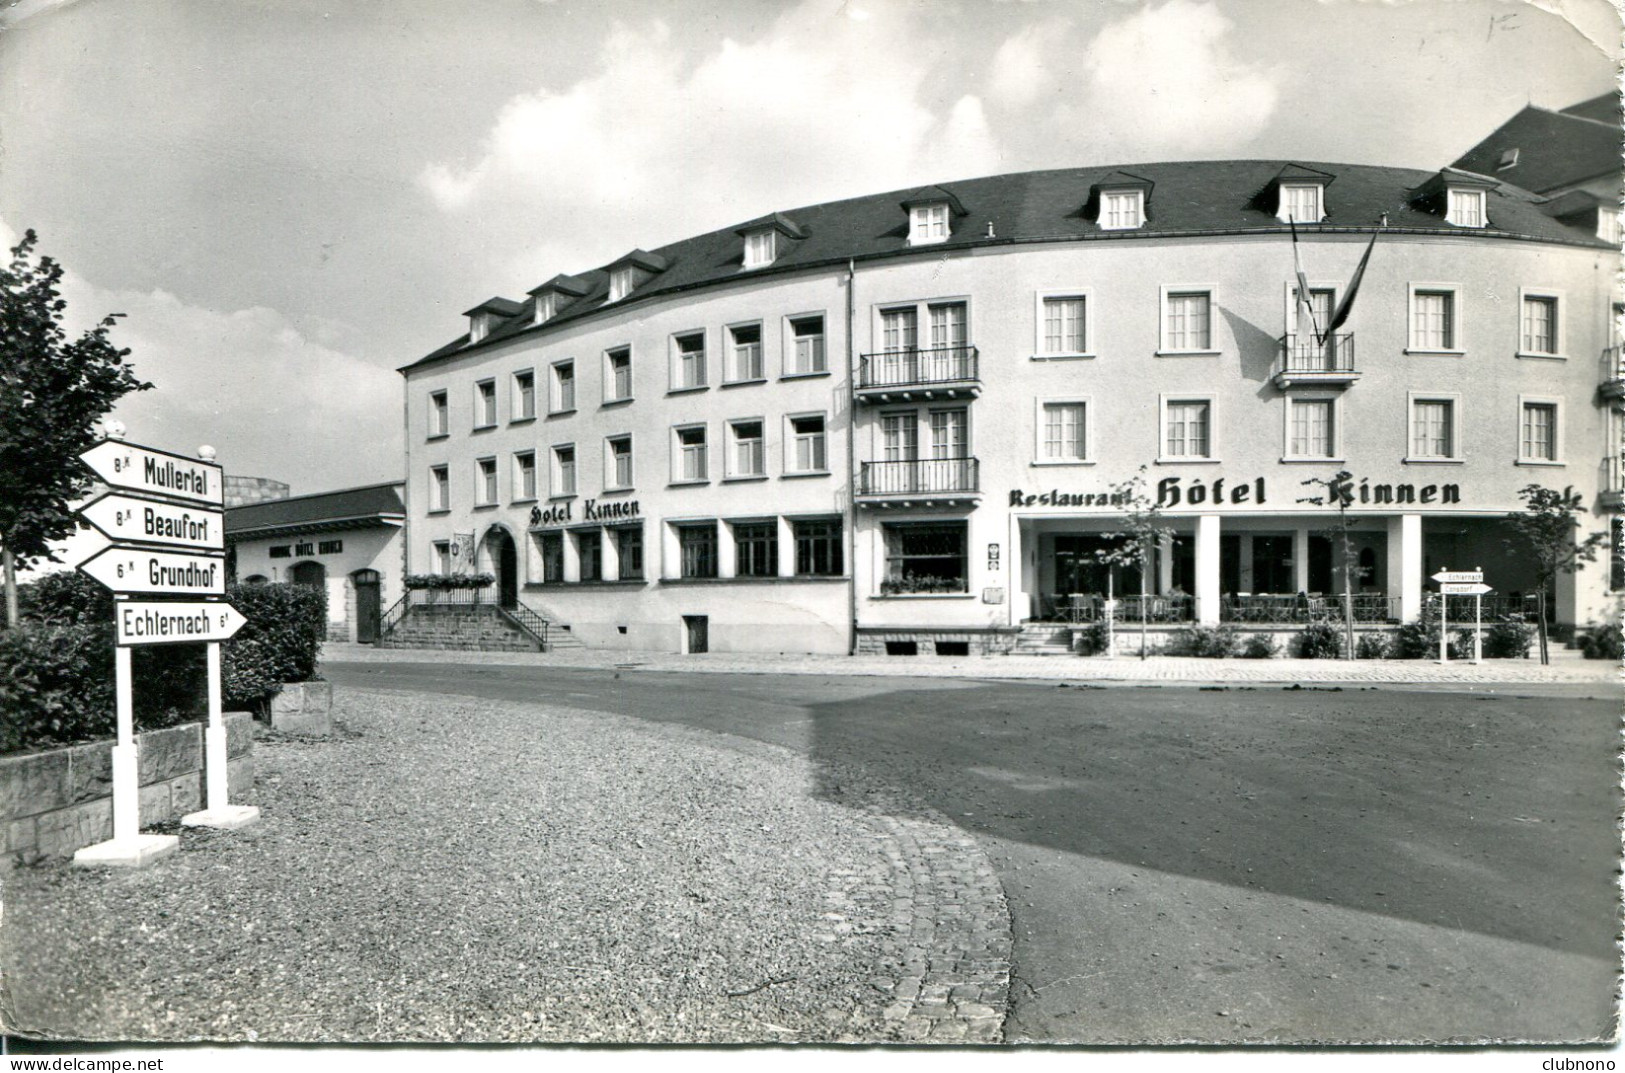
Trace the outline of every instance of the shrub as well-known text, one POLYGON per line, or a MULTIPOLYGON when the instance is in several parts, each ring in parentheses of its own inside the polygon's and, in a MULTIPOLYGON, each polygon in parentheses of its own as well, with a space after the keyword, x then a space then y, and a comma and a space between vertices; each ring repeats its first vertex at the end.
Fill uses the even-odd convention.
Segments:
POLYGON ((1108 633, 1104 622, 1095 622, 1078 632, 1078 647, 1081 654, 1086 655, 1094 655, 1105 651, 1108 639, 1108 633))
POLYGON ((1389 649, 1389 658, 1410 660, 1425 659, 1436 656, 1438 647, 1438 620, 1425 616, 1417 621, 1403 624, 1396 632, 1389 649))
POLYGON ((1225 658, 1235 654, 1240 641, 1234 626, 1222 625, 1214 627, 1191 626, 1180 629, 1173 634, 1164 650, 1164 654, 1175 656, 1189 656, 1205 658, 1225 658))
POLYGON ((1514 615, 1494 624, 1486 631, 1483 644, 1483 653, 1486 658, 1506 659, 1511 658, 1528 658, 1535 636, 1535 627, 1524 621, 1522 617, 1514 615))
POLYGON ((114 676, 112 614, 104 625, 23 625, 0 632, 0 752, 12 752, 109 736, 114 730, 114 676))
POLYGON ((1267 633, 1258 633, 1252 635, 1242 647, 1240 652, 1241 658, 1254 659, 1267 659, 1274 658, 1280 649, 1273 634, 1267 633))
POLYGON ((229 587, 228 598, 249 621, 223 650, 222 689, 228 707, 263 707, 284 683, 304 682, 316 677, 321 645, 326 635, 326 597, 323 588, 285 584, 258 584, 229 587))
POLYGON ((1344 640, 1342 630, 1329 623, 1312 623, 1299 632, 1293 640, 1293 649, 1295 657, 1307 659, 1334 659, 1341 658, 1344 652, 1344 640))
POLYGON ((1368 632, 1360 634, 1356 648, 1356 658, 1361 659, 1383 659, 1387 658, 1391 646, 1386 636, 1380 633, 1372 633, 1368 632))
POLYGON ((485 588, 494 584, 496 580, 494 574, 487 572, 472 574, 412 574, 404 577, 403 584, 409 590, 444 590, 485 588))
POLYGON ((1591 629, 1579 635, 1578 642, 1584 657, 1588 659, 1602 659, 1618 661, 1625 658, 1625 635, 1617 625, 1608 625, 1603 627, 1591 629))

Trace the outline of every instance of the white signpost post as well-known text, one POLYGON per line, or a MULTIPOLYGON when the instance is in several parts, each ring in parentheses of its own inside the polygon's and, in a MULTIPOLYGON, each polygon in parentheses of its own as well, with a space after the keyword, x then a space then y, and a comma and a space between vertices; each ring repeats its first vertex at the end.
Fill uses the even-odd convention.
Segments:
POLYGON ((111 486, 142 495, 105 494, 79 512, 115 543, 80 564, 79 569, 112 590, 115 596, 115 680, 117 741, 113 748, 113 838, 77 851, 75 864, 141 866, 177 850, 176 836, 141 834, 139 812, 139 767, 133 727, 132 645, 204 642, 207 648, 209 722, 205 734, 206 809, 183 817, 183 824, 237 828, 256 819, 258 808, 228 805, 227 746, 221 703, 219 642, 233 636, 247 621, 233 606, 217 598, 225 593, 224 557, 208 554, 223 549, 223 512, 196 507, 223 503, 223 470, 208 457, 198 461, 112 439, 101 441, 80 458, 111 486), (132 596, 205 597, 202 601, 136 600, 132 596))
POLYGON ((1431 577, 1440 587, 1440 664, 1448 663, 1447 619, 1448 596, 1453 595, 1471 595, 1475 597, 1474 664, 1482 662, 1482 596, 1494 590, 1483 583, 1483 573, 1481 568, 1473 571, 1456 571, 1442 570, 1431 577))

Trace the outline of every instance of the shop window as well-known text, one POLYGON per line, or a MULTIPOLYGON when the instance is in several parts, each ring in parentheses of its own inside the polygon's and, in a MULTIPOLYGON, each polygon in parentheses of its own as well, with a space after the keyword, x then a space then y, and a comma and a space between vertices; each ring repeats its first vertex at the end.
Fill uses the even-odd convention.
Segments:
POLYGON ((619 568, 619 577, 623 580, 641 580, 644 576, 643 549, 643 533, 641 527, 630 527, 615 530, 615 536, 619 568))
POLYGON ((840 520, 797 520, 792 523, 796 549, 795 572, 797 576, 841 576, 843 572, 843 526, 840 520))
POLYGON ((575 534, 578 556, 580 576, 581 581, 597 581, 603 579, 602 560, 602 535, 600 530, 582 530, 575 534))
POLYGON ((778 527, 775 521, 756 523, 737 523, 733 525, 735 545, 735 575, 741 577, 776 577, 778 572, 778 527))
POLYGON ((884 524, 883 532, 886 555, 886 572, 881 587, 882 595, 905 594, 962 593, 967 591, 966 523, 924 524, 884 524))
POLYGON ((679 565, 680 571, 679 576, 683 578, 717 578, 717 531, 714 523, 677 525, 680 560, 679 565))
POLYGON ((542 582, 547 583, 559 583, 564 581, 564 561, 563 534, 558 532, 537 534, 536 539, 539 549, 542 568, 542 582))

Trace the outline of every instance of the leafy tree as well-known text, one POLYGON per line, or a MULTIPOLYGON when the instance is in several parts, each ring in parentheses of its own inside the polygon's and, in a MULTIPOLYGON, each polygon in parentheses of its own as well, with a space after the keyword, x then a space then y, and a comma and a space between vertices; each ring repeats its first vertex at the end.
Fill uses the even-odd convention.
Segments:
POLYGON ((1348 515, 1348 507, 1353 503, 1353 474, 1346 470, 1341 470, 1329 478, 1310 478, 1301 482, 1306 486, 1316 486, 1322 490, 1320 494, 1300 498, 1299 502, 1320 506, 1329 505, 1335 506, 1338 512, 1336 521, 1322 532, 1338 549, 1342 565, 1343 601, 1345 635, 1342 658, 1353 659, 1358 655, 1355 639, 1352 593, 1352 581, 1359 571, 1358 554, 1352 534, 1357 521, 1348 515))
POLYGON ((1140 616, 1141 636, 1140 659, 1147 658, 1147 643, 1151 570, 1157 549, 1164 543, 1172 543, 1176 530, 1163 519, 1160 504, 1147 493, 1145 471, 1143 465, 1134 477, 1111 487, 1111 502, 1122 510, 1120 526, 1110 537, 1112 545, 1095 553, 1095 559, 1108 567, 1137 567, 1140 575, 1140 616))
POLYGON ((31 229, 11 252, 10 264, 0 268, 0 488, 0 562, 3 566, 7 627, 18 624, 16 572, 41 560, 56 562, 49 545, 72 534, 80 524, 68 505, 88 492, 92 477, 77 457, 98 440, 94 425, 125 394, 153 386, 139 380, 125 360, 130 350, 116 348, 108 337, 115 320, 111 315, 70 343, 61 324, 67 305, 58 292, 63 269, 50 257, 33 258, 37 237, 31 229))
POLYGON ((1537 622, 1541 663, 1549 663, 1547 591, 1559 574, 1575 574, 1582 564, 1594 560, 1600 545, 1609 538, 1605 532, 1596 532, 1577 542, 1575 532, 1580 526, 1579 515, 1584 512, 1583 497, 1568 487, 1560 491, 1531 483, 1520 490, 1519 495, 1525 503, 1525 511, 1507 513, 1506 520, 1514 534, 1505 541, 1507 553, 1524 559, 1534 566, 1537 585, 1537 622))

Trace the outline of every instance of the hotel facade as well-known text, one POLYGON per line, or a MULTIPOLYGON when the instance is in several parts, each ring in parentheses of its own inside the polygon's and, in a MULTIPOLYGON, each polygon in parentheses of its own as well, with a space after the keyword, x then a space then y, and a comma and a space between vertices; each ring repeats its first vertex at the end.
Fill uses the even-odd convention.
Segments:
MULTIPOLYGON (((528 608, 590 647, 763 652, 1006 651, 1035 622, 1077 626, 1143 586, 1136 570, 1104 567, 1098 556, 1124 524, 1124 482, 1135 482, 1171 528, 1143 581, 1159 624, 1299 621, 1350 589, 1368 626, 1410 621, 1422 613, 1436 571, 1482 569, 1501 610, 1521 608, 1536 583, 1526 560, 1507 551, 1505 518, 1531 483, 1578 493, 1586 507, 1581 533, 1608 529, 1621 501, 1616 249, 1567 206, 1481 174, 1287 161, 1230 161, 1071 169, 985 178, 789 210, 544 282, 521 300, 494 298, 468 311, 469 333, 405 367, 407 572, 491 571, 498 603, 528 608), (1352 557, 1331 534, 1341 512, 1351 523, 1352 557)), ((1603 556, 1551 592, 1554 620, 1578 626, 1616 618, 1620 583, 1603 556)))

